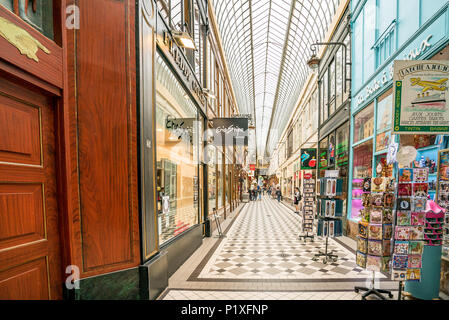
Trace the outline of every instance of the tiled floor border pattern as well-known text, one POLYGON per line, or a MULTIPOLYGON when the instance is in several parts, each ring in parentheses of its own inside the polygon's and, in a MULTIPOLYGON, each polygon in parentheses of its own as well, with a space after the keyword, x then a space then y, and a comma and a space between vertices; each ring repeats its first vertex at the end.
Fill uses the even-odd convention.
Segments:
MULTIPOLYGON (((216 242, 187 279, 187 281, 208 282, 269 282, 273 283, 288 282, 362 282, 366 281, 366 279, 360 278, 350 278, 334 279, 330 278, 300 279, 249 279, 227 278, 218 279, 216 278, 199 278, 200 274, 208 262, 225 239, 226 238, 221 238, 216 242)), ((257 205, 258 201, 245 204, 240 209, 224 232, 225 235, 228 235, 235 222, 239 220, 240 214, 244 214, 249 209, 251 205, 257 205)), ((267 199, 263 201, 269 201, 269 206, 273 209, 281 210, 291 215, 295 219, 300 219, 287 205, 283 203, 283 206, 277 206, 274 209, 273 205, 276 204, 275 200, 267 199)), ((336 238, 332 239, 351 253, 355 254, 355 250, 336 238)), ((391 281, 388 274, 383 273, 384 278, 378 279, 381 281, 391 281)))

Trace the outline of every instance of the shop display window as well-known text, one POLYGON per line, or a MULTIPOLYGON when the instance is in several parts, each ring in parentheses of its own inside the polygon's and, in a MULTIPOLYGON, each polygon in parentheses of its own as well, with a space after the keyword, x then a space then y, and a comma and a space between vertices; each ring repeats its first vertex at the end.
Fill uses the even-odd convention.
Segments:
POLYGON ((318 154, 319 162, 318 162, 320 173, 320 177, 324 177, 324 170, 327 169, 328 165, 328 146, 329 148, 328 141, 328 136, 320 141, 319 150, 319 156, 318 154))
POLYGON ((223 207, 223 192, 224 188, 223 183, 223 165, 224 159, 222 151, 217 148, 217 169, 216 173, 217 177, 217 210, 223 207))
POLYGON ((354 116, 354 143, 365 139, 373 135, 374 131, 374 104, 372 103, 354 116))
POLYGON ((359 220, 360 216, 359 210, 363 208, 361 199, 362 191, 363 179, 368 178, 372 176, 373 142, 372 140, 369 140, 353 148, 353 169, 352 192, 351 219, 359 220))
POLYGON ((194 199, 198 194, 198 183, 199 141, 197 111, 196 107, 191 100, 185 98, 186 92, 161 57, 158 55, 156 60, 157 76, 156 111, 156 140, 157 176, 158 208, 159 240, 160 246, 198 223, 198 199, 194 199))
MULTIPOLYGON (((349 156, 349 123, 347 122, 338 128, 336 132, 336 144, 335 151, 336 163, 336 167, 341 168, 347 168, 348 164, 349 156)), ((339 173, 342 174, 342 172, 339 173)))

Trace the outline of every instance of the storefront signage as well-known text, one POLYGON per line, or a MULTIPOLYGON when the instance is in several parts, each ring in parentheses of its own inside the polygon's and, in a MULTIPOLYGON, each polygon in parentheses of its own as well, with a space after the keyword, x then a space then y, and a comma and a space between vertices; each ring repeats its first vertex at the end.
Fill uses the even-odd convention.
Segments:
POLYGON ((301 158, 301 170, 307 170, 314 169, 316 168, 317 158, 317 150, 314 148, 308 148, 306 149, 301 149, 300 153, 301 155, 300 160, 301 158))
POLYGON ((174 118, 167 115, 165 123, 165 128, 170 132, 172 136, 178 140, 184 139, 184 140, 192 142, 194 122, 197 119, 193 118, 174 118))
POLYGON ((449 61, 433 61, 429 60, 419 61, 397 60, 394 63, 393 125, 392 130, 393 133, 411 134, 443 134, 449 132, 449 107, 447 94, 449 82, 449 61))
POLYGON ((183 76, 184 76, 186 81, 190 86, 191 89, 196 95, 200 100, 203 105, 206 99, 204 94, 201 88, 191 70, 191 68, 187 61, 185 60, 184 56, 181 51, 174 42, 172 38, 168 32, 164 30, 163 39, 164 44, 168 49, 168 51, 177 65, 181 71, 183 76))
POLYGON ((307 180, 313 179, 312 178, 312 174, 310 173, 305 173, 304 175, 304 179, 307 180))
POLYGON ((255 164, 250 164, 249 166, 250 170, 254 171, 255 169, 255 164))
MULTIPOLYGON (((373 96, 387 85, 390 84, 393 79, 393 62, 390 65, 386 67, 380 76, 379 76, 370 83, 365 88, 356 98, 357 107, 358 106, 369 100, 371 96, 373 96)), ((410 49, 406 49, 402 59, 406 60, 414 60, 422 56, 432 45, 430 42, 434 34, 429 34, 417 47, 413 47, 410 49)))
POLYGON ((239 146, 248 146, 248 118, 213 118, 213 123, 214 145, 219 146, 223 145, 230 146, 234 145, 239 146))
POLYGON ((249 122, 250 127, 251 126, 254 126, 254 122, 252 114, 236 114, 231 117, 233 118, 247 118, 249 122))

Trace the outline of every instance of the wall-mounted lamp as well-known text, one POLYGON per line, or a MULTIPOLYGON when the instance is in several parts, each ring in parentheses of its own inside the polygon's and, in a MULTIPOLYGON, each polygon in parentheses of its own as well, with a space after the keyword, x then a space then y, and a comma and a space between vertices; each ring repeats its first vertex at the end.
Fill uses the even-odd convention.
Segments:
POLYGON ((176 43, 181 47, 194 50, 197 50, 194 42, 191 36, 186 32, 185 32, 173 30, 171 32, 176 43))
POLYGON ((307 62, 307 64, 312 70, 314 72, 318 69, 320 61, 320 59, 316 56, 315 51, 312 55, 312 56, 307 62))

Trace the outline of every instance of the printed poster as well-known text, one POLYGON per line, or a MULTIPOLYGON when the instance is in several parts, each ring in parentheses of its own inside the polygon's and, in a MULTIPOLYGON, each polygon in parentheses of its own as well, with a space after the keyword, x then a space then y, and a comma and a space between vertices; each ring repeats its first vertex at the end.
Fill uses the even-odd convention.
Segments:
POLYGON ((415 60, 396 60, 394 63, 394 74, 393 81, 394 85, 393 114, 393 133, 408 134, 443 134, 449 132, 449 112, 448 97, 449 61, 415 60))

